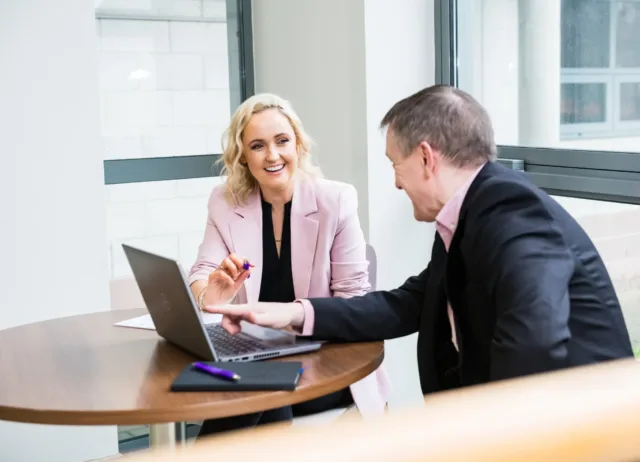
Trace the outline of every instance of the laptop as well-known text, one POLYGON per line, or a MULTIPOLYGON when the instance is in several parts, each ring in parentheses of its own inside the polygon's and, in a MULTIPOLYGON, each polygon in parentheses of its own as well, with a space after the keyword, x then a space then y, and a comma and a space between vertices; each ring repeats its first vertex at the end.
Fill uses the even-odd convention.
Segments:
POLYGON ((204 360, 227 362, 246 362, 296 354, 318 350, 323 342, 307 340, 285 331, 260 327, 246 322, 242 322, 242 332, 235 335, 228 334, 218 322, 205 324, 186 279, 184 272, 177 261, 157 255, 123 244, 123 248, 147 308, 158 334, 172 344, 204 360))

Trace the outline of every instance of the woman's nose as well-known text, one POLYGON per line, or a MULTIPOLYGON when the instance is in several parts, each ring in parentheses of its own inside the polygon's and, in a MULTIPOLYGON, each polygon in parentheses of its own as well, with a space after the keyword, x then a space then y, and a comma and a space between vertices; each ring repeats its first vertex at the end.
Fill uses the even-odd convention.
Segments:
POLYGON ((267 153, 267 159, 270 160, 276 160, 279 158, 279 154, 274 146, 272 146, 268 148, 267 153))

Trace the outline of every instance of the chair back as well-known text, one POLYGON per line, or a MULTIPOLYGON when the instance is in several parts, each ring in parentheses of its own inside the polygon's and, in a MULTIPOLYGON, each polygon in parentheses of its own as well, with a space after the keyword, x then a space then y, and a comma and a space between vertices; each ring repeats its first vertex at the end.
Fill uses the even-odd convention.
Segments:
POLYGON ((377 286, 377 258, 375 250, 370 244, 366 244, 366 257, 369 262, 369 279, 371 287, 370 291, 375 291, 377 286))
POLYGON ((120 278, 110 280, 110 298, 111 310, 121 310, 139 308, 145 308, 146 306, 143 298, 136 281, 132 276, 120 278))

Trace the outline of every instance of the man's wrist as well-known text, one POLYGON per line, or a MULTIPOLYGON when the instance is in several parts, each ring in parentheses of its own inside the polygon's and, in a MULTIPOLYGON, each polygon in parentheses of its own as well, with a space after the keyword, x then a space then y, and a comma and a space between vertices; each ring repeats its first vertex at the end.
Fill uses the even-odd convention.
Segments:
POLYGON ((305 319, 305 309, 304 304, 300 301, 294 301, 294 315, 292 321, 292 327, 299 329, 303 327, 305 319))

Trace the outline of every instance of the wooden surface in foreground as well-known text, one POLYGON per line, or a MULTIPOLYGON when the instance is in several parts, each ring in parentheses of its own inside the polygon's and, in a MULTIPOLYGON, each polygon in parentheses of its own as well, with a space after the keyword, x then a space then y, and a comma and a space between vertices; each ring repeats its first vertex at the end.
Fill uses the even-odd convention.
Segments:
POLYGON ((424 406, 372 420, 345 420, 329 426, 298 428, 284 428, 277 426, 241 432, 200 441, 190 448, 174 452, 168 450, 136 454, 123 458, 128 462, 209 462, 213 460, 300 462, 337 460, 342 462, 371 461, 460 461, 589 462, 640 461, 640 364, 633 360, 623 360, 600 365, 579 368, 469 388, 435 395, 425 400, 424 406))

